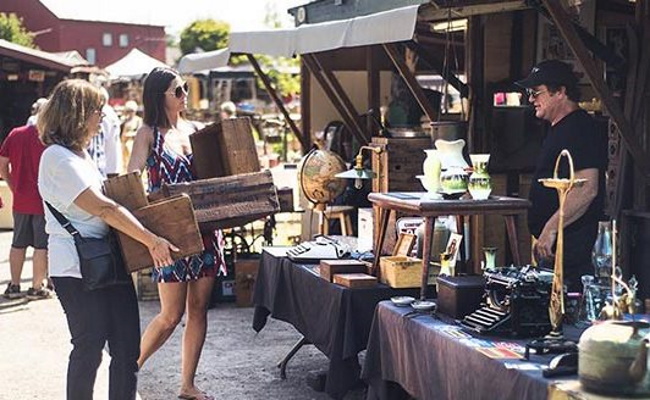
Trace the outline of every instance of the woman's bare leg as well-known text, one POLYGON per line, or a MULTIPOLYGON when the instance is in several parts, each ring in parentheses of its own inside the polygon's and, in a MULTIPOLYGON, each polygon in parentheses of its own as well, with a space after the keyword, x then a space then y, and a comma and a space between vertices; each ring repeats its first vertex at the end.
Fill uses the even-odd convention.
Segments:
POLYGON ((162 346, 171 335, 181 319, 185 309, 185 301, 188 290, 188 284, 184 282, 178 283, 159 283, 158 286, 161 308, 160 312, 149 324, 145 330, 141 340, 141 351, 137 366, 141 367, 150 356, 162 346))
POLYGON ((207 310, 215 280, 214 277, 205 277, 189 283, 187 299, 187 309, 186 324, 183 337, 182 354, 182 374, 181 393, 187 395, 196 395, 199 399, 203 398, 202 393, 194 384, 194 380, 203 345, 205 340, 207 328, 207 310))

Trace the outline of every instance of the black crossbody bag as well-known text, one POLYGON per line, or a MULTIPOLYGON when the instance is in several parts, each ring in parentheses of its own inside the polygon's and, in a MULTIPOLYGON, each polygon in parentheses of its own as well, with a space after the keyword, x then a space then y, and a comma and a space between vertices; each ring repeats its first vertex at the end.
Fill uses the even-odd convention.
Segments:
POLYGON ((116 285, 132 284, 132 280, 127 273, 121 251, 114 232, 111 229, 108 234, 102 238, 84 238, 74 227, 67 218, 47 202, 45 202, 48 208, 57 220, 73 237, 79 258, 83 285, 85 290, 90 291, 116 285))

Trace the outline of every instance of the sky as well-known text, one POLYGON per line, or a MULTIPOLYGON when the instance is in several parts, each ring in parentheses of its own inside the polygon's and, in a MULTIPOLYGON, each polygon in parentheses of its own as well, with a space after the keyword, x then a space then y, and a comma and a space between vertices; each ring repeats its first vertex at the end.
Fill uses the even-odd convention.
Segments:
POLYGON ((181 30, 197 19, 210 18, 227 22, 231 25, 231 31, 244 31, 265 29, 264 20, 268 9, 276 11, 285 27, 293 26, 291 16, 285 11, 289 8, 308 3, 313 0, 182 0, 178 1, 162 0, 40 0, 55 13, 65 13, 68 18, 124 22, 162 25, 166 27, 166 33, 178 36, 181 30))

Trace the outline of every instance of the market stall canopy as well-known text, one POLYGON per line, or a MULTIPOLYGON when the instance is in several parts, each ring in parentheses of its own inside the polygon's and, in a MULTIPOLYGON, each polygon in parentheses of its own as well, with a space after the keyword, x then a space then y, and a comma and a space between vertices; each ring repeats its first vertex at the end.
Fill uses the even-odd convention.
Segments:
POLYGON ((209 70, 227 66, 230 55, 230 50, 227 48, 207 52, 187 54, 180 59, 178 69, 180 73, 186 74, 209 70))
POLYGON ((168 67, 165 63, 148 55, 136 48, 134 48, 122 58, 105 68, 113 79, 122 78, 128 78, 139 77, 148 74, 154 67, 168 67))
POLYGON ((35 65, 67 73, 70 73, 73 67, 77 66, 79 63, 56 54, 26 47, 1 39, 0 40, 0 56, 17 59, 26 62, 35 64, 35 65))
POLYGON ((260 31, 236 32, 231 32, 229 46, 231 53, 262 54, 272 56, 278 56, 291 57, 295 55, 313 53, 347 47, 352 47, 404 41, 412 39, 415 29, 419 6, 415 5, 349 19, 312 24, 304 24, 295 28, 260 31))

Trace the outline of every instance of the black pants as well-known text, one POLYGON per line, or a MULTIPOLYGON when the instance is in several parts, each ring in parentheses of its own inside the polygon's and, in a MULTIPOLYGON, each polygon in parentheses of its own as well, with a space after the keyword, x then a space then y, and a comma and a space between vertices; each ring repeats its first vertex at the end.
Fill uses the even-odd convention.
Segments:
POLYGON ((84 291, 81 279, 66 277, 53 277, 56 292, 66 315, 73 347, 69 359, 67 378, 67 400, 92 400, 94 386, 97 370, 100 364, 104 346, 107 341, 111 358, 109 370, 109 400, 124 400, 135 399, 137 386, 137 361, 140 350, 140 325, 137 299, 133 284, 114 286, 94 291, 84 291))

